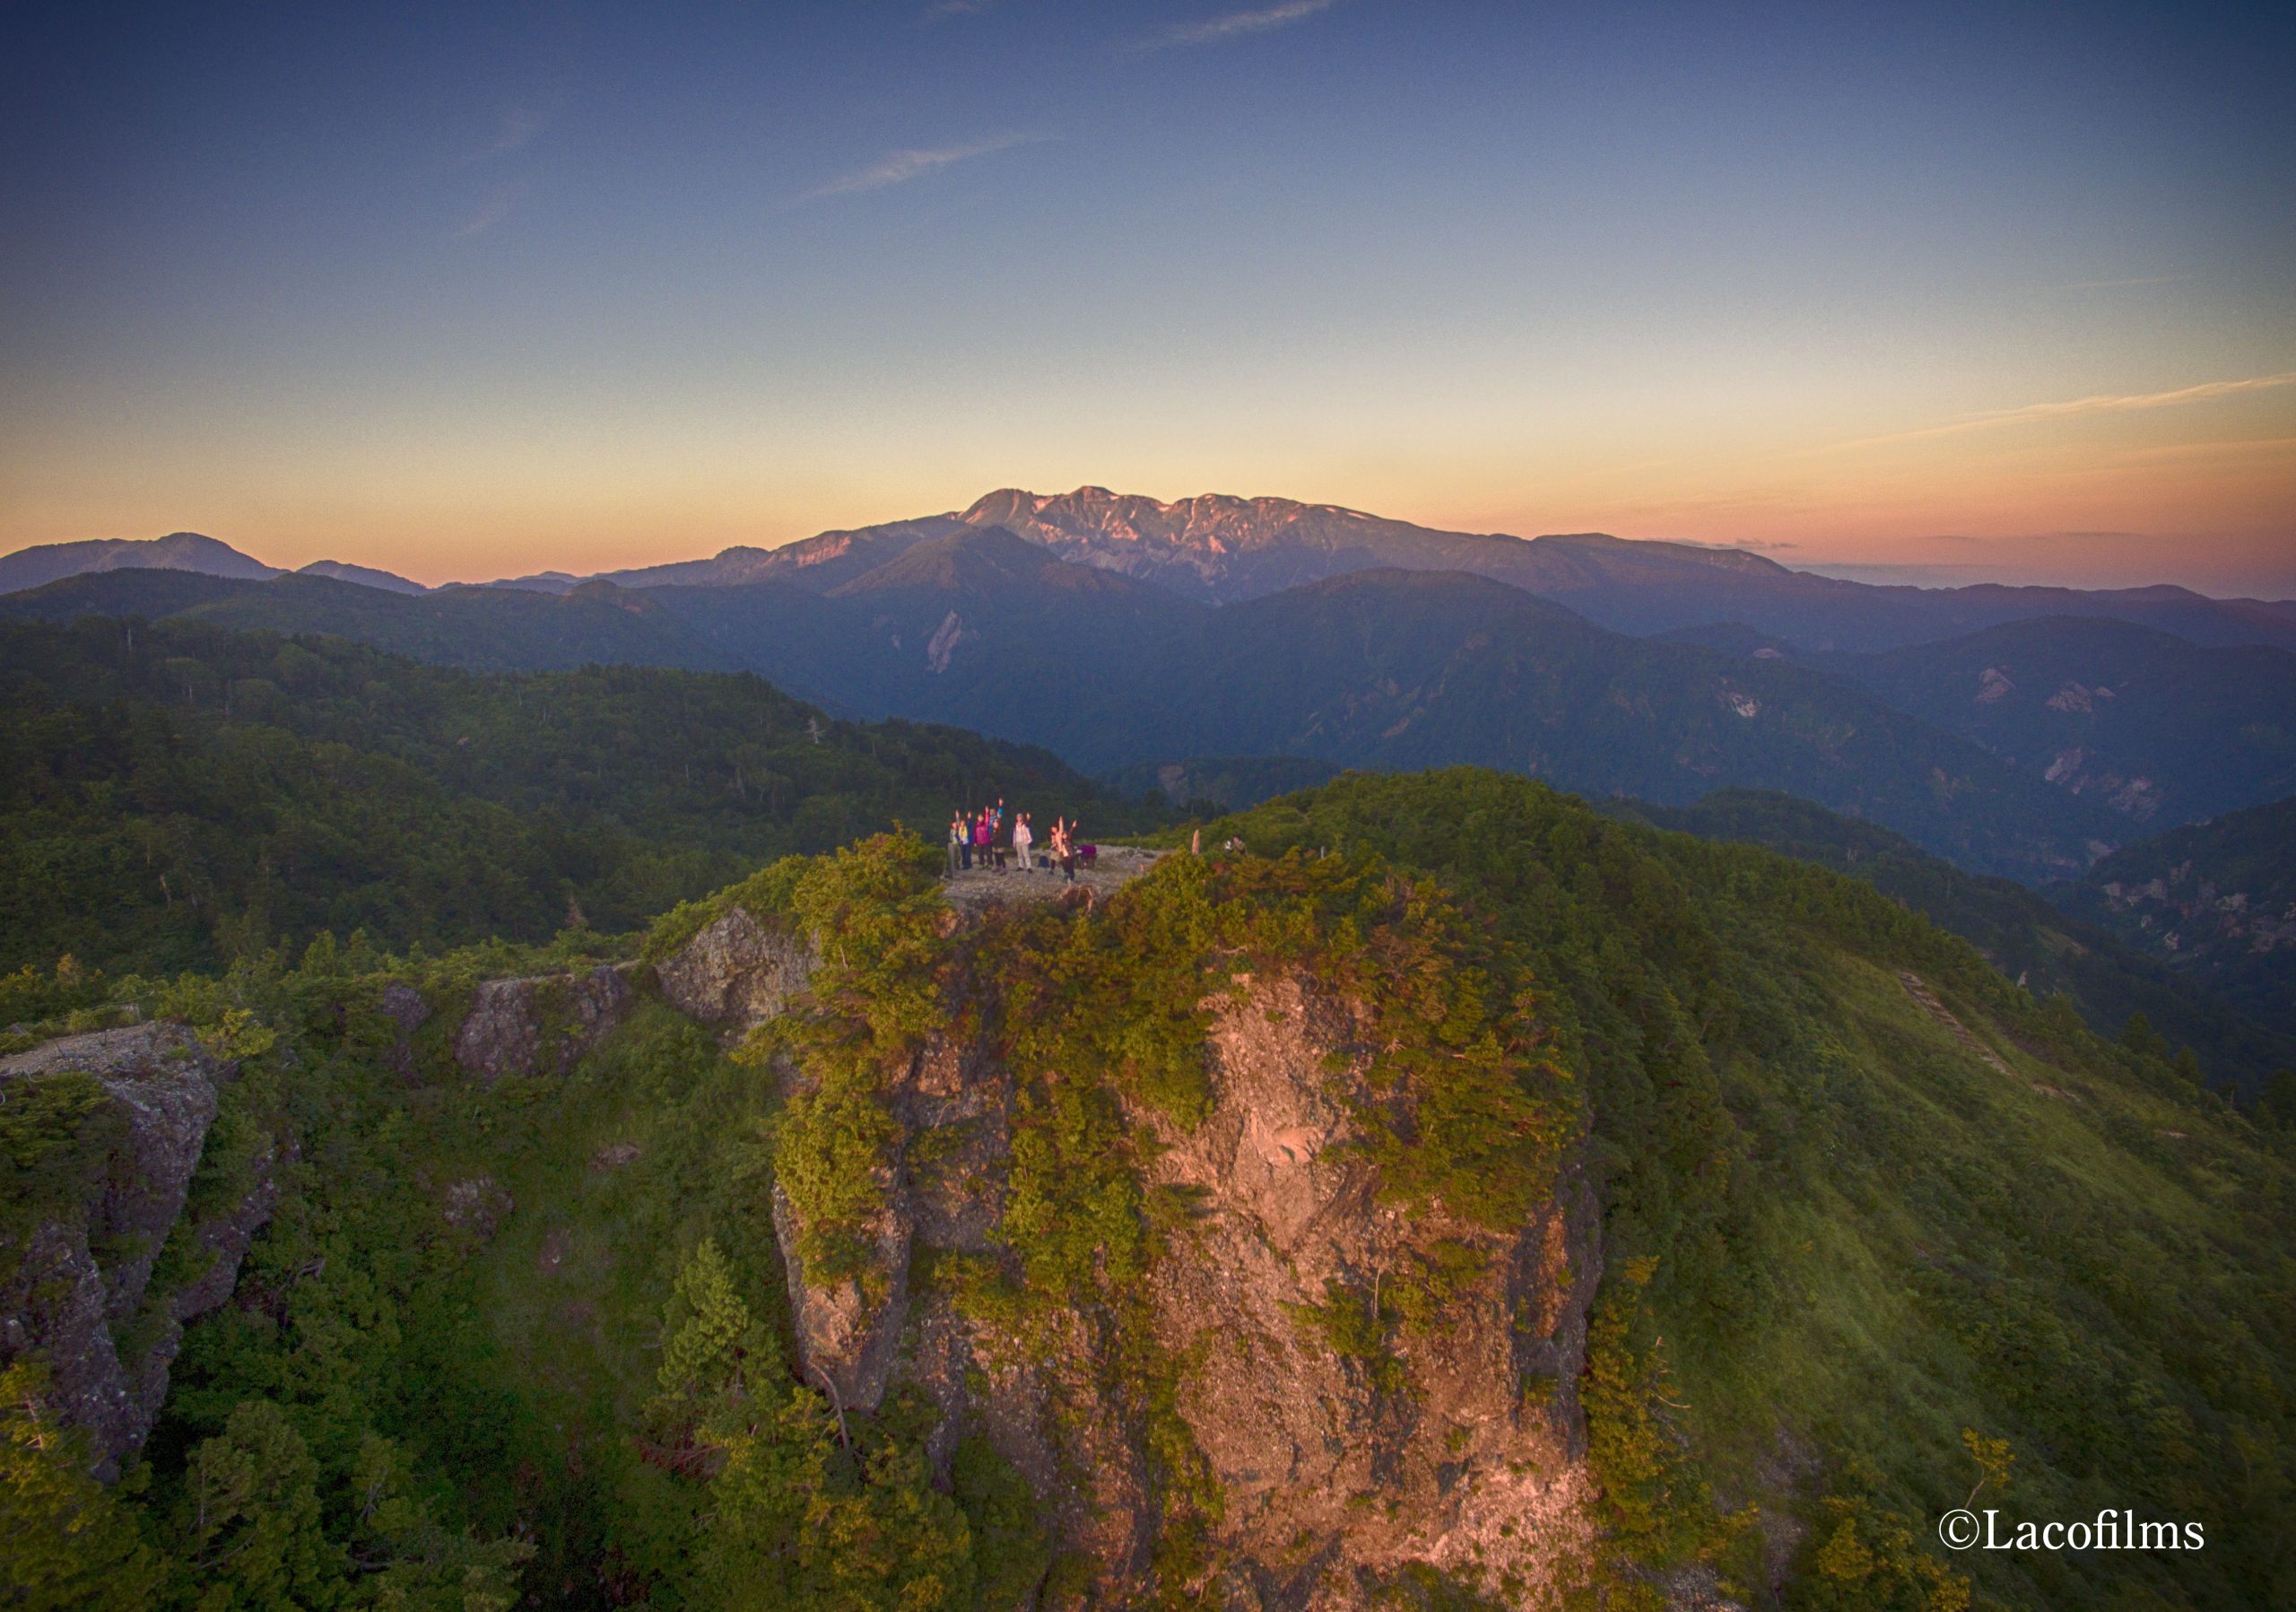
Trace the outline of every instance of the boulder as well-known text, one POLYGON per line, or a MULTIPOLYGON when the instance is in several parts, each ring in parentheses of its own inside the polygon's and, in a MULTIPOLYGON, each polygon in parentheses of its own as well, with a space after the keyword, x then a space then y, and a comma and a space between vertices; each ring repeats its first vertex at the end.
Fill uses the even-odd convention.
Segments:
POLYGON ((684 1015, 706 1024, 744 1027, 777 1016, 808 981, 818 956, 813 947, 788 931, 760 923, 747 910, 736 904, 698 932, 691 941, 656 967, 664 997, 684 1015))
POLYGON ((620 969, 602 964, 583 974, 498 980, 480 984, 454 1043, 455 1058, 465 1071, 488 1085, 506 1076, 566 1073, 626 1019, 635 1004, 635 996, 620 969))
POLYGON ((442 1197, 441 1214, 449 1225, 470 1235, 482 1244, 491 1241, 517 1206, 513 1196, 498 1179, 489 1173, 449 1182, 442 1197))

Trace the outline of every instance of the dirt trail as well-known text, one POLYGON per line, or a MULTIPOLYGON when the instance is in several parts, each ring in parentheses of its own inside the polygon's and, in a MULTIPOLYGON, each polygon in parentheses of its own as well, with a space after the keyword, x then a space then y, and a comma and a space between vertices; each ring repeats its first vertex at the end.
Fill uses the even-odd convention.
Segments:
POLYGON ((2004 1075, 2016 1077, 2015 1074, 1996 1053, 1984 1044, 1945 1006, 1920 977, 1909 971, 1900 971, 1899 978, 1910 997, 1934 1018, 1947 1028, 1964 1049, 2004 1075))
POLYGON ((1095 862, 1089 866, 1079 862, 1074 887, 1057 868, 1022 871, 1015 867, 1002 873, 978 867, 944 877, 944 894, 952 905, 967 911, 977 911, 991 906, 1061 899, 1072 887, 1087 889, 1096 902, 1144 874, 1170 852, 1119 845, 1100 844, 1095 862))
MULTIPOLYGON (((1909 971, 1900 971, 1898 976, 1910 997, 1930 1015, 1947 1028, 1964 1049, 1998 1072, 2013 1079, 2025 1079, 1974 1035, 1941 1001, 1920 977, 1909 971)), ((2025 1080, 2036 1093, 2067 1102, 2080 1101, 2074 1094, 2055 1085, 2039 1081, 2025 1080)))

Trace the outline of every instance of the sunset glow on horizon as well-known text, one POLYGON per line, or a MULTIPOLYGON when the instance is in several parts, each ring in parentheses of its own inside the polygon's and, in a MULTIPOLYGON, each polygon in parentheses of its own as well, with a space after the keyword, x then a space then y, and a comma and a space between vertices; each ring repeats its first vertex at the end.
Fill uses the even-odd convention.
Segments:
POLYGON ((432 582, 639 565, 962 507, 995 487, 1286 496, 1448 528, 1741 544, 1796 567, 1897 568, 1903 579, 2179 583, 2213 593, 2296 597, 2296 212, 2290 204, 2292 23, 2236 8, 1944 8, 1885 21, 1822 8, 1627 7, 1586 16, 1486 4, 865 4, 828 6, 346 8, 291 18, 157 11, 134 29, 79 12, 0 22, 8 240, 0 264, 0 547, 197 529, 276 565, 346 560, 432 582))

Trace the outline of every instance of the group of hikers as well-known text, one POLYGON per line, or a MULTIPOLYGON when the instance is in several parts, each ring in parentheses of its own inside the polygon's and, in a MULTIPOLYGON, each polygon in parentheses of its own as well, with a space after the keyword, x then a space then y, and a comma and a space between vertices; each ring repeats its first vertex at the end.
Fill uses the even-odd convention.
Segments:
POLYGON ((1000 797, 995 806, 971 814, 961 812, 952 816, 947 836, 947 871, 952 876, 977 867, 1004 873, 1011 863, 1022 871, 1059 869, 1073 884, 1079 858, 1090 863, 1097 848, 1078 843, 1076 825, 1064 818, 1057 819, 1042 853, 1037 852, 1035 833, 1027 813, 1014 815, 1007 830, 1005 804, 1000 797))

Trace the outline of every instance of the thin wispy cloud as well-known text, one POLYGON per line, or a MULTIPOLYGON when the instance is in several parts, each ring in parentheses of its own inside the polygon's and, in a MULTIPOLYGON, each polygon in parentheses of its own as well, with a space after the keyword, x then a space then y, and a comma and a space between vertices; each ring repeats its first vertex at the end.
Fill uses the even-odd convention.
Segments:
POLYGON ((2104 395, 1983 413, 1938 425, 1834 444, 1822 451, 1832 451, 1962 434, 2087 415, 2153 410, 2296 385, 2296 370, 2264 376, 2205 383, 2172 390, 2144 394, 2104 395))
POLYGON ((2180 283, 2190 277, 2183 274, 2094 280, 2072 283, 2055 288, 2065 291, 2085 291, 2156 286, 2180 283))
POLYGON ((1285 0, 1284 4, 1232 13, 1195 23, 1178 26, 1144 43, 1146 49, 1208 46, 1272 31, 1300 22, 1330 8, 1335 0, 1285 0))
POLYGON ((2134 459, 2151 460, 2243 458, 2262 456, 2276 457, 2296 452, 2296 435, 2271 438, 2227 440, 2160 445, 2133 449, 2123 457, 2134 459))
POLYGON ((483 234, 501 222, 509 215, 517 199, 516 192, 507 186, 489 193, 458 227, 451 232, 451 239, 461 240, 483 234))
POLYGON ((1049 134, 1014 132, 964 144, 930 149, 906 149, 893 152, 871 166, 839 178, 808 193, 799 199, 809 202, 839 196, 874 191, 914 180, 965 161, 1049 140, 1049 134))
POLYGON ((992 10, 997 0, 936 0, 924 11, 921 21, 930 23, 964 16, 978 15, 992 10))

